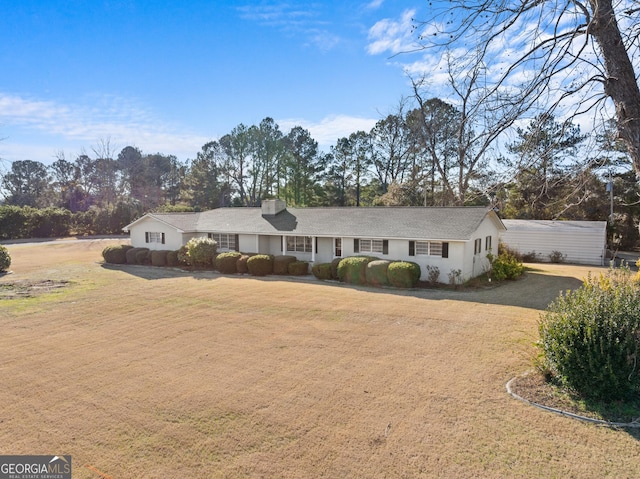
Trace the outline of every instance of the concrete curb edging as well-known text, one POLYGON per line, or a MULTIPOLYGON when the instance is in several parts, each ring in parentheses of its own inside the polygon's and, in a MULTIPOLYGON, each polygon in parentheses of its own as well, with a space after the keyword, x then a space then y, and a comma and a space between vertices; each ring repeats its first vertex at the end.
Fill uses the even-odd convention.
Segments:
POLYGON ((506 383, 506 389, 509 395, 518 400, 524 403, 549 412, 585 422, 608 427, 617 428, 640 428, 640 418, 634 422, 626 423, 613 422, 591 418, 583 416, 559 409, 543 405, 529 400, 520 396, 512 390, 512 383, 519 378, 524 377, 531 373, 531 370, 518 376, 514 377, 506 383))

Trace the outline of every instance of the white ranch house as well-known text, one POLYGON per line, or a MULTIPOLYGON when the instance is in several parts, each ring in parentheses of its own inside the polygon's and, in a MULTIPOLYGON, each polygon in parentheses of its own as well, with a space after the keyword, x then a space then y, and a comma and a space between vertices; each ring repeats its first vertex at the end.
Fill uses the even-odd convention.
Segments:
POLYGON ((289 208, 280 200, 264 200, 261 207, 220 208, 198 213, 149 213, 124 228, 130 235, 132 246, 159 250, 176 250, 195 237, 209 237, 217 241, 219 251, 236 251, 277 255, 294 255, 300 260, 316 263, 327 263, 338 257, 361 255, 375 256, 383 259, 413 261, 421 266, 423 280, 427 278, 427 265, 439 268, 441 282, 447 282, 450 271, 460 270, 462 279, 467 280, 483 273, 488 269, 487 252, 497 253, 499 236, 506 228, 494 210, 482 207, 344 207, 289 208))

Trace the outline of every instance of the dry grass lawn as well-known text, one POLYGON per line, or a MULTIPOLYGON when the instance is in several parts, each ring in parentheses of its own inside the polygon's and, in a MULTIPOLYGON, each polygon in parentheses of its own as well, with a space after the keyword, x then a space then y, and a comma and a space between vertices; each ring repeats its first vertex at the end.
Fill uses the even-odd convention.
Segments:
POLYGON ((591 268, 559 265, 541 266, 522 280, 489 290, 472 292, 376 290, 305 280, 221 276, 210 272, 191 273, 141 266, 103 266, 100 253, 108 241, 72 240, 46 244, 9 246, 13 273, 0 278, 0 284, 53 281, 69 283, 33 296, 0 299, 0 454, 71 454, 76 478, 525 478, 628 478, 640 476, 640 442, 628 432, 589 425, 538 410, 512 399, 505 391, 506 381, 531 367, 539 313, 561 289, 575 288, 591 268))

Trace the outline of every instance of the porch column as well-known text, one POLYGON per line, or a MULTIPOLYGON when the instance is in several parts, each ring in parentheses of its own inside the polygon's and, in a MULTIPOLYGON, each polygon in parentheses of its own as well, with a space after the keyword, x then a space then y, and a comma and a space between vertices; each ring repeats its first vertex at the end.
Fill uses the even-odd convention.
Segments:
POLYGON ((314 236, 312 236, 312 242, 311 240, 312 245, 311 258, 311 262, 314 263, 315 261, 316 246, 317 238, 314 236))
POLYGON ((284 255, 286 255, 286 249, 287 237, 288 236, 284 235, 282 237, 282 245, 281 247, 283 256, 284 255))
POLYGON ((260 235, 256 235, 256 246, 255 251, 256 253, 260 253, 260 235))

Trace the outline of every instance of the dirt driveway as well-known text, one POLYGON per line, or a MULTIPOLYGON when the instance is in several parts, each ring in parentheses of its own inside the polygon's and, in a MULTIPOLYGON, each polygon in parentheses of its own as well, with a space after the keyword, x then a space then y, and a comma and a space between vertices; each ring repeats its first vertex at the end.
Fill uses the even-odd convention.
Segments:
POLYGON ((0 282, 47 280, 67 281, 69 285, 38 296, 0 301, 0 454, 72 454, 75 478, 348 478, 438 478, 633 477, 637 472, 638 442, 628 433, 590 426, 538 411, 510 398, 503 387, 511 377, 531 367, 538 314, 560 290, 577 287, 591 268, 549 264, 527 274, 525 279, 489 290, 469 292, 373 290, 315 281, 223 276, 213 273, 190 273, 139 266, 103 267, 99 254, 105 243, 66 242, 37 246, 10 245, 14 273, 0 278, 0 282))

